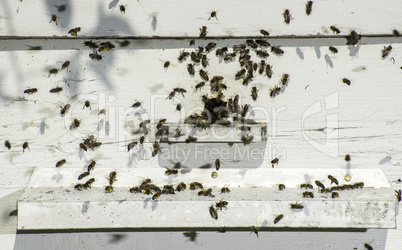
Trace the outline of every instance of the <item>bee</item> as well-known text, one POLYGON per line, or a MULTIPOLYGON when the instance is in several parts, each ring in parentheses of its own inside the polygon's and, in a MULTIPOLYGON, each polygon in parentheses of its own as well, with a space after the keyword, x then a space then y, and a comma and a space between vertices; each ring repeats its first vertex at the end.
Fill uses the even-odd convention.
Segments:
POLYGON ((96 50, 93 50, 93 53, 89 54, 89 56, 92 60, 96 60, 98 61, 102 60, 103 56, 99 54, 98 53, 96 50))
POLYGON ((272 46, 271 48, 271 52, 272 52, 277 55, 283 55, 284 53, 284 51, 279 47, 281 46, 272 46))
POLYGON ((180 104, 177 104, 176 109, 176 111, 181 111, 182 107, 182 104, 178 103, 180 104))
POLYGON ((250 47, 254 49, 258 48, 258 44, 255 43, 254 40, 250 39, 247 39, 246 42, 246 44, 250 47))
POLYGON ((81 143, 79 145, 82 150, 87 151, 87 148, 85 144, 81 143))
POLYGON ((346 45, 355 45, 360 42, 361 38, 361 35, 359 35, 356 33, 357 32, 353 30, 349 33, 351 34, 347 37, 347 41, 346 45))
POLYGON ((313 186, 311 184, 305 183, 303 184, 302 185, 301 183, 300 188, 306 188, 307 189, 308 188, 313 189, 313 186))
POLYGON ((337 185, 339 185, 338 180, 334 177, 332 175, 328 175, 328 180, 329 178, 331 180, 331 184, 334 183, 337 185))
POLYGON ((219 170, 220 166, 220 164, 221 164, 219 159, 216 159, 215 162, 215 166, 216 170, 219 170))
POLYGON ((199 188, 199 189, 203 189, 203 185, 201 183, 197 182, 192 182, 194 183, 190 183, 190 190, 195 190, 199 188))
POLYGON ((238 44, 240 45, 234 45, 233 47, 233 51, 236 52, 240 52, 245 50, 246 48, 247 47, 243 44, 238 44))
POLYGON ((291 204, 290 203, 291 209, 302 209, 305 207, 301 204, 295 203, 291 204))
POLYGON ((303 198, 310 198, 308 197, 313 198, 314 198, 314 194, 312 192, 306 191, 304 192, 303 193, 303 198))
POLYGON ((191 52, 190 56, 192 61, 198 63, 202 60, 201 59, 200 56, 196 53, 195 52, 191 52))
POLYGON ((152 200, 156 200, 160 198, 159 197, 163 194, 160 192, 158 192, 154 194, 152 198, 152 200))
POLYGON ((106 112, 106 110, 105 109, 101 109, 98 114, 99 115, 103 114, 103 116, 106 112))
POLYGON ((49 76, 53 74, 55 75, 59 73, 57 72, 60 71, 56 68, 51 68, 53 69, 49 69, 49 76))
POLYGON ((114 185, 112 184, 116 181, 116 177, 117 173, 114 171, 110 172, 110 173, 108 178, 109 182, 110 185, 114 185))
POLYGON ((113 186, 110 185, 105 187, 105 191, 106 193, 110 193, 113 192, 113 186))
POLYGON ((263 36, 269 36, 270 35, 269 32, 263 29, 261 29, 260 32, 263 36))
POLYGON ((84 189, 84 184, 78 184, 74 186, 74 189, 81 190, 82 190, 83 187, 84 189))
POLYGON ((80 180, 89 175, 90 174, 87 170, 87 172, 85 172, 79 175, 78 180, 80 180))
POLYGON ((200 33, 199 37, 201 38, 205 38, 207 34, 207 27, 206 26, 202 26, 202 28, 200 28, 200 33))
POLYGON ((153 194, 153 193, 151 189, 147 187, 147 189, 146 187, 143 191, 144 194, 148 195, 153 194))
POLYGON ((357 182, 359 183, 355 183, 351 186, 353 186, 353 188, 363 188, 364 187, 364 183, 362 182, 357 182))
POLYGON ((211 42, 207 44, 205 48, 206 52, 210 52, 211 51, 215 48, 217 44, 212 42, 211 42))
POLYGON ((325 187, 320 181, 316 180, 315 183, 319 188, 324 189, 325 189, 325 187))
POLYGON ((51 21, 50 19, 49 23, 54 22, 55 22, 58 27, 57 20, 57 15, 53 14, 51 17, 51 21))
POLYGON ((195 86, 196 90, 197 90, 204 87, 205 86, 205 82, 201 82, 195 86))
POLYGON ((218 202, 216 202, 216 208, 222 210, 224 208, 228 209, 227 208, 228 202, 223 200, 223 198, 218 202))
POLYGON ((111 49, 115 48, 115 44, 114 46, 110 41, 106 41, 108 42, 100 43, 100 46, 98 50, 99 52, 113 50, 111 49))
POLYGON ((332 192, 331 195, 332 198, 339 198, 339 193, 337 192, 332 192))
POLYGON ((86 188, 91 188, 92 183, 96 181, 94 180, 96 179, 92 178, 88 180, 84 185, 85 188, 88 189, 86 188))
POLYGON ((209 79, 208 74, 209 73, 203 70, 202 68, 199 72, 199 74, 203 80, 208 81, 209 79))
POLYGON ((132 193, 142 193, 141 187, 140 189, 137 185, 136 187, 129 188, 131 189, 129 191, 132 193))
POLYGON ((80 125, 80 123, 81 121, 77 119, 74 119, 72 123, 70 125, 69 129, 71 130, 79 127, 80 125))
POLYGON ((141 106, 141 102, 138 101, 134 103, 131 107, 134 108, 139 108, 141 106))
POLYGON ((181 192, 179 191, 184 191, 186 188, 187 187, 185 183, 183 182, 182 182, 178 184, 175 190, 176 191, 181 192))
POLYGON ((224 60, 225 62, 229 62, 230 61, 234 58, 236 57, 236 53, 229 53, 225 55, 224 60))
POLYGON ((69 34, 72 36, 76 36, 77 38, 77 33, 81 31, 81 28, 79 27, 75 27, 77 28, 71 29, 69 30, 68 33, 69 34))
POLYGON ((253 231, 257 236, 258 238, 258 228, 256 226, 252 226, 251 228, 251 232, 250 235, 253 231))
POLYGON ((166 122, 166 119, 162 118, 163 119, 160 119, 156 127, 158 130, 161 129, 162 125, 166 122))
POLYGON ((119 6, 120 10, 121 13, 125 13, 125 9, 126 10, 124 5, 121 5, 119 6))
POLYGON ((344 83, 348 85, 351 85, 351 81, 349 79, 345 78, 342 79, 343 83, 344 83))
POLYGON ((401 196, 402 198, 401 193, 402 191, 400 190, 395 190, 395 193, 397 194, 395 194, 398 201, 399 203, 402 199, 401 196))
POLYGON ((273 73, 272 68, 272 66, 268 64, 267 64, 265 68, 265 71, 268 78, 271 78, 273 73))
POLYGON ((260 75, 263 74, 266 66, 265 60, 261 60, 260 64, 259 65, 259 73, 260 75))
POLYGON ((163 194, 175 194, 174 189, 172 185, 165 185, 162 191, 163 194))
POLYGON ((254 138, 252 135, 245 135, 241 137, 241 141, 242 141, 244 145, 250 144, 254 138))
POLYGON ((220 193, 222 194, 223 193, 229 193, 230 191, 231 190, 227 187, 224 187, 222 188, 220 193))
POLYGON ((62 91, 63 90, 62 87, 57 87, 52 89, 48 92, 53 93, 57 93, 62 91))
POLYGON ((37 88, 29 88, 31 89, 27 89, 23 92, 29 95, 31 95, 37 92, 37 88))
POLYGON ((179 54, 178 61, 182 62, 180 61, 186 60, 186 59, 190 54, 189 52, 185 52, 184 50, 182 51, 180 51, 180 56, 179 54))
POLYGON ((348 162, 352 159, 351 158, 349 154, 346 154, 344 159, 346 159, 344 160, 348 162))
POLYGON ((30 151, 28 142, 24 142, 22 146, 23 150, 24 153, 26 151, 24 150, 28 148, 29 152, 30 151))
POLYGON ((290 10, 288 9, 286 9, 283 14, 284 20, 285 23, 289 24, 291 19, 293 19, 290 13, 290 10))
POLYGON ((277 158, 273 158, 275 159, 271 160, 272 168, 274 168, 274 165, 277 164, 278 166, 279 162, 279 159, 277 158))
POLYGON ((285 189, 285 185, 283 184, 279 184, 278 187, 280 191, 281 189, 281 191, 285 189))
POLYGON ((203 67, 205 67, 209 66, 209 62, 208 61, 210 60, 207 59, 207 55, 202 55, 202 57, 201 62, 203 67))
POLYGON ((208 20, 210 20, 212 18, 216 18, 216 20, 218 20, 216 11, 212 11, 208 20))
POLYGON ((68 72, 68 68, 70 64, 70 61, 67 61, 63 63, 61 69, 61 70, 66 69, 67 69, 68 72))
POLYGON ((166 99, 170 99, 169 100, 173 99, 176 93, 177 92, 174 91, 170 92, 170 93, 166 99))
POLYGON ((7 139, 5 142, 5 147, 9 149, 10 151, 11 147, 11 144, 7 139))
POLYGON ((289 74, 283 74, 281 79, 281 83, 283 87, 284 86, 288 85, 289 81, 289 74))
POLYGON ((164 69, 167 70, 167 69, 170 65, 170 61, 166 61, 164 64, 164 69))
POLYGON ((174 88, 174 92, 181 93, 184 98, 184 93, 188 92, 183 88, 174 88))
POLYGON ((240 78, 244 77, 244 76, 246 72, 246 71, 247 70, 243 69, 239 71, 238 71, 235 76, 236 79, 240 79, 240 78))
POLYGON ((338 52, 337 48, 333 47, 334 46, 329 46, 329 50, 334 54, 338 53, 338 52))
POLYGON ((86 46, 92 49, 95 49, 99 47, 99 45, 95 43, 94 43, 91 41, 85 41, 84 44, 84 46, 86 46))
POLYGON ((276 224, 283 218, 283 214, 281 214, 277 216, 274 220, 274 224, 276 224))
POLYGON ((270 43, 264 40, 258 39, 255 41, 261 48, 265 47, 269 47, 270 45, 270 43))
POLYGON ((93 171, 96 164, 96 163, 97 162, 93 161, 88 165, 87 170, 88 172, 93 171))
POLYGON ((156 156, 159 151, 160 153, 160 147, 158 142, 156 140, 153 145, 153 149, 152 156, 154 157, 156 156))
POLYGON ((308 1, 306 5, 306 14, 309 15, 311 14, 312 9, 313 1, 308 1))
POLYGON ((279 95, 279 94, 281 90, 281 89, 280 87, 276 85, 275 87, 270 89, 270 97, 272 97, 272 98, 278 95, 279 95))
POLYGON ((384 46, 384 49, 382 51, 382 58, 384 58, 388 56, 392 49, 392 46, 390 45, 387 47, 384 46))
POLYGON ((253 86, 255 87, 252 87, 251 94, 252 98, 254 101, 257 100, 258 95, 258 91, 257 87, 253 86))
POLYGON ((269 57, 268 51, 267 53, 265 50, 260 50, 256 52, 257 56, 262 57, 260 58, 265 58, 269 57))
POLYGON ((86 106, 86 108, 90 108, 91 110, 91 106, 90 101, 86 100, 88 101, 85 101, 83 108, 83 110, 86 106))
POLYGON ((195 71, 194 66, 193 64, 188 64, 187 67, 188 73, 193 76, 195 75, 195 71))
POLYGON ((330 26, 330 28, 333 32, 334 33, 339 34, 340 32, 340 30, 334 26, 330 26))
POLYGON ((225 54, 228 50, 228 48, 226 47, 222 47, 224 48, 220 48, 216 49, 216 54, 215 52, 216 56, 224 56, 224 52, 225 54))
POLYGON ((248 85, 253 79, 253 75, 251 74, 249 74, 243 79, 242 84, 242 85, 247 86, 248 86, 248 85))
POLYGON ((209 212, 212 218, 216 220, 218 219, 218 215, 216 210, 212 204, 209 208, 209 212))
POLYGON ((187 143, 196 142, 197 140, 197 138, 192 136, 190 136, 184 141, 187 143))
POLYGON ((169 176, 170 175, 178 174, 178 170, 177 169, 167 168, 166 166, 167 171, 166 169, 165 174, 169 176))
POLYGON ((61 160, 56 163, 56 167, 60 167, 64 165, 66 162, 66 161, 67 160, 63 159, 61 160))

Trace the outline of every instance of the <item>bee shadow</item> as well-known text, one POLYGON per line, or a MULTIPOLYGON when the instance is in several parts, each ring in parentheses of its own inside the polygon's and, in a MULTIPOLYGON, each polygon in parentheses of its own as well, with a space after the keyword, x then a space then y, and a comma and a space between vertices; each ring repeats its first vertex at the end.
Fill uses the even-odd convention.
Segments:
POLYGON ((332 68, 333 68, 333 63, 329 55, 327 53, 324 57, 327 64, 328 65, 332 68))
POLYGON ((298 47, 297 46, 296 51, 297 55, 299 56, 301 60, 304 60, 304 55, 300 48, 298 47))

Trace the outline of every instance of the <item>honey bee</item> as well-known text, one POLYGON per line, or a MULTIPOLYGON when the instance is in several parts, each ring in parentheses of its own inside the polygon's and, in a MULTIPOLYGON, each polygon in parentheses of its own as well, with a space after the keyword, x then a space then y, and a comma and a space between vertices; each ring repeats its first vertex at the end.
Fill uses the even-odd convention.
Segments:
POLYGON ((242 84, 242 85, 247 86, 248 86, 248 85, 253 79, 253 75, 251 74, 249 74, 243 79, 242 84))
POLYGON ((256 226, 252 226, 251 229, 251 233, 250 234, 254 232, 257 236, 258 238, 258 228, 256 226))
POLYGON ((80 180, 89 175, 90 174, 87 170, 87 172, 85 172, 79 175, 78 180, 80 180))
POLYGON ((170 65, 170 61, 166 61, 164 64, 164 69, 167 70, 170 65))
POLYGON ((281 189, 281 191, 285 189, 285 185, 283 184, 279 184, 278 187, 280 191, 281 189))
POLYGON ((281 83, 283 87, 284 86, 288 85, 289 81, 289 74, 283 74, 281 79, 281 83))
POLYGON ((399 202, 400 202, 402 198, 400 197, 402 197, 401 194, 402 191, 400 190, 395 190, 395 193, 397 194, 395 194, 398 201, 399 202))
POLYGON ((251 94, 252 98, 254 101, 257 100, 258 96, 258 91, 257 87, 253 86, 255 87, 252 87, 251 94))
POLYGON ((260 32, 263 36, 269 36, 270 35, 269 32, 263 29, 261 29, 260 32))
POLYGON ((83 108, 83 110, 86 106, 86 108, 90 108, 91 110, 91 106, 90 101, 86 100, 88 101, 85 101, 83 108))
POLYGON ((153 195, 152 200, 155 200, 159 199, 162 194, 161 192, 157 192, 153 195))
POLYGON ((210 20, 210 19, 215 17, 216 19, 217 20, 218 20, 216 11, 212 11, 208 20, 210 20))
POLYGON ((197 90, 204 87, 205 86, 205 82, 201 82, 195 86, 196 90, 197 90))
POLYGON ((194 183, 190 183, 190 190, 203 189, 203 185, 201 183, 197 182, 192 182, 194 183))
POLYGON ((185 183, 183 182, 182 182, 178 184, 175 190, 176 191, 181 192, 179 191, 184 191, 186 188, 187 187, 185 183))
POLYGON ((288 9, 286 9, 283 14, 284 20, 285 23, 289 24, 291 19, 292 19, 292 17, 290 13, 290 10, 288 9))
POLYGON ((284 53, 284 51, 279 47, 281 46, 272 46, 271 48, 271 52, 272 52, 277 55, 283 55, 284 53))
POLYGON ((331 180, 331 184, 334 183, 337 185, 339 185, 338 180, 334 177, 332 175, 328 175, 328 180, 329 178, 331 180))
POLYGON ((89 54, 89 56, 92 60, 96 60, 98 61, 102 60, 103 56, 99 54, 98 53, 96 50, 93 50, 93 53, 89 54))
POLYGON ((202 26, 202 28, 200 28, 200 33, 199 37, 201 38, 205 38, 207 34, 207 27, 206 26, 202 26))
POLYGON ((306 8, 306 14, 309 15, 311 14, 312 9, 313 1, 307 1, 306 8))
POLYGON ((345 78, 342 79, 343 83, 344 83, 348 85, 351 85, 351 81, 349 79, 345 78))
POLYGON ((220 164, 221 164, 219 159, 216 159, 215 162, 215 166, 216 170, 219 170, 220 166, 220 164))
POLYGON ((94 180, 96 179, 92 178, 88 180, 84 185, 85 188, 88 189, 86 188, 91 188, 92 183, 96 181, 94 180))
POLYGON ((177 104, 176 109, 176 111, 181 111, 182 107, 182 104, 178 103, 180 104, 177 104))
POLYGON ((270 43, 269 42, 265 40, 258 39, 255 41, 261 48, 265 47, 269 47, 270 45, 270 43))
POLYGON ((156 127, 158 130, 161 129, 162 125, 166 122, 166 119, 162 118, 163 119, 160 119, 156 127))
POLYGON ((269 56, 268 52, 267 52, 264 50, 260 50, 256 52, 257 56, 258 56, 262 58, 267 58, 269 56))
POLYGON ((207 44, 205 48, 206 52, 210 52, 211 51, 216 47, 216 43, 211 42, 207 44))
POLYGON ((197 138, 192 136, 190 136, 184 141, 187 143, 196 142, 197 140, 197 138))
POLYGON ((64 165, 66 162, 66 161, 67 160, 63 159, 61 160, 56 163, 56 167, 60 167, 64 165))
POLYGON ((334 33, 339 34, 340 32, 340 30, 334 26, 330 26, 330 28, 333 32, 334 33))
POLYGON ((160 153, 160 147, 158 142, 156 140, 153 145, 153 149, 152 156, 154 157, 156 156, 159 151, 160 153))
POLYGON ((337 192, 332 192, 331 195, 332 198, 339 198, 339 193, 337 192))
POLYGON ((76 119, 75 118, 71 124, 70 123, 69 129, 71 130, 79 127, 80 125, 80 120, 76 119))
POLYGON ((351 34, 347 37, 347 41, 346 45, 355 45, 360 42, 361 38, 361 35, 359 35, 356 33, 357 32, 353 30, 349 33, 351 34))
POLYGON ((71 29, 68 31, 68 35, 69 34, 72 36, 76 36, 77 38, 77 33, 81 31, 81 28, 80 27, 76 27, 76 28, 71 29))
POLYGON ((63 90, 62 87, 57 87, 52 89, 48 92, 53 93, 57 93, 62 91, 63 90))
POLYGON ((246 71, 247 70, 243 69, 239 71, 238 71, 235 76, 236 80, 241 78, 244 77, 244 76, 246 72, 246 71))
POLYGON ((89 172, 93 170, 94 170, 96 163, 97 162, 93 161, 88 165, 87 170, 89 172))
POLYGON ((113 192, 113 186, 110 185, 105 187, 105 191, 106 193, 110 193, 113 192))
POLYGON ((216 220, 218 219, 218 215, 216 210, 212 204, 209 208, 209 212, 212 218, 216 220))
POLYGON ((174 92, 176 92, 182 94, 183 98, 184 97, 184 93, 188 92, 183 88, 174 88, 174 92))
POLYGON ((92 49, 95 49, 99 47, 99 45, 91 41, 85 41, 84 44, 84 46, 86 46, 92 49))
POLYGON ((57 72, 60 71, 56 68, 52 68, 50 69, 49 70, 49 76, 53 74, 55 75, 59 73, 57 72))
POLYGON ((234 45, 233 47, 233 51, 236 52, 240 52, 245 50, 246 49, 246 45, 242 44, 238 44, 240 45, 234 45))
POLYGON ((346 154, 344 159, 346 159, 344 160, 348 162, 352 159, 351 158, 349 154, 346 154))
POLYGON ((229 193, 230 191, 231 190, 227 187, 223 187, 221 190, 221 194, 224 193, 229 193))
POLYGON ((191 52, 190 56, 192 61, 198 63, 202 60, 201 59, 200 56, 196 53, 195 52, 191 52))
POLYGON ((274 220, 274 224, 276 224, 283 218, 283 214, 281 214, 277 216, 274 220))
POLYGON ((184 50, 182 51, 180 51, 180 56, 179 54, 178 61, 182 62, 180 61, 186 60, 186 59, 190 54, 189 52, 185 52, 184 50))
POLYGON ((24 142, 22 146, 23 150, 24 153, 26 151, 24 150, 28 148, 29 152, 30 151, 28 142, 24 142))
POLYGON ((125 13, 126 8, 125 7, 124 5, 121 5, 119 6, 120 10, 121 13, 125 13))
POLYGON ((188 64, 187 67, 188 73, 193 76, 195 75, 195 71, 194 66, 193 64, 188 64))
POLYGON ((324 189, 325 189, 325 187, 320 181, 316 180, 315 183, 319 188, 324 189))
POLYGON ((388 56, 392 49, 392 46, 390 45, 387 47, 384 46, 384 49, 382 51, 382 58, 384 58, 388 56))
POLYGON ((224 61, 227 62, 231 61, 232 59, 236 57, 236 53, 227 53, 224 58, 224 61))
POLYGON ((175 194, 174 190, 173 185, 165 185, 162 191, 162 194, 175 194))
POLYGON ((338 53, 338 52, 337 48, 333 47, 334 46, 329 46, 329 50, 334 54, 338 53))
POLYGON ((275 159, 271 160, 272 168, 274 168, 274 165, 277 164, 278 166, 279 162, 279 159, 277 158, 273 158, 275 159))
POLYGON ((228 209, 227 208, 228 202, 223 200, 223 198, 218 202, 216 202, 216 208, 222 210, 224 208, 228 209))
POLYGON ((208 72, 207 72, 202 69, 199 71, 199 74, 203 80, 208 81, 209 81, 208 72))
POLYGON ((37 92, 37 88, 29 88, 31 89, 27 89, 23 92, 29 95, 31 95, 37 92))
POLYGON ((306 191, 304 192, 303 193, 303 198, 310 198, 308 197, 313 198, 314 198, 314 194, 312 192, 306 191))
POLYGON ((142 143, 143 145, 145 138, 145 136, 141 136, 139 141, 141 145, 142 143))
POLYGON ((67 69, 68 72, 68 68, 70 64, 70 61, 67 61, 63 63, 61 69, 61 70, 66 69, 67 69))
MULTIPOLYGON (((265 71, 268 78, 271 78, 273 73, 272 68, 272 66, 268 64, 267 64, 265 68, 265 71)), ((262 71, 260 67, 260 72, 264 72, 263 71, 263 69, 262 67, 262 71)), ((259 73, 261 74, 263 73, 259 73)))
POLYGON ((84 184, 78 184, 74 186, 74 189, 81 190, 84 188, 84 184))
POLYGON ((258 45, 254 42, 255 41, 251 39, 247 39, 246 42, 246 44, 250 47, 254 49, 258 48, 258 45))
POLYGON ((5 142, 5 147, 9 149, 10 151, 11 147, 11 144, 7 139, 5 142))
POLYGON ((203 67, 205 67, 209 66, 209 62, 208 61, 210 60, 207 59, 207 55, 202 55, 202 57, 201 62, 203 67))
POLYGON ((222 56, 223 58, 224 54, 228 51, 228 48, 226 47, 222 47, 224 48, 220 48, 216 49, 216 54, 215 52, 216 56, 222 56))
POLYGON ((115 48, 115 44, 114 46, 110 41, 106 41, 108 42, 100 43, 100 46, 98 50, 99 52, 113 50, 111 49, 115 48))
POLYGON ((254 138, 252 135, 245 135, 241 137, 241 139, 244 145, 250 144, 254 138))
POLYGON ((300 188, 306 188, 307 189, 308 188, 313 189, 313 186, 311 184, 305 183, 303 184, 302 185, 301 183, 300 188))
POLYGON ((145 189, 144 187, 143 193, 147 195, 149 195, 153 194, 152 190, 148 187, 146 187, 145 189))
POLYGON ((165 174, 169 176, 170 175, 178 174, 178 170, 176 169, 174 169, 166 167, 167 171, 166 169, 165 174))
POLYGON ((55 22, 58 27, 57 20, 57 15, 53 14, 51 17, 51 21, 50 19, 49 23, 54 22, 55 22))
POLYGON ((305 207, 301 204, 299 204, 297 202, 295 203, 291 204, 290 203, 291 209, 302 209, 305 207))
POLYGON ((80 149, 85 150, 83 151, 87 151, 87 148, 85 144, 84 143, 80 143, 79 145, 80 149))
POLYGON ((140 189, 137 185, 136 187, 129 188, 131 189, 129 191, 132 193, 142 193, 141 187, 140 189))

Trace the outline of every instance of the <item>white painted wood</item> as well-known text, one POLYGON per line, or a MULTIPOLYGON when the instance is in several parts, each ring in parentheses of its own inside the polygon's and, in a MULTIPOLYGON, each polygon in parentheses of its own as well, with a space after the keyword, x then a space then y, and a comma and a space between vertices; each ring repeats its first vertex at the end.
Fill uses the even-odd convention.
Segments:
POLYGON ((163 1, 99 1, 95 0, 62 2, 54 0, 40 1, 23 1, 8 0, 2 1, 1 10, 0 34, 4 36, 67 36, 68 31, 76 27, 82 28, 78 36, 143 36, 147 37, 160 36, 199 36, 199 27, 208 26, 208 36, 260 36, 259 29, 266 29, 272 36, 293 35, 329 35, 333 33, 328 29, 332 25, 338 26, 344 36, 353 30, 366 34, 392 34, 392 29, 400 29, 402 25, 400 18, 401 2, 389 0, 379 1, 370 1, 370 5, 365 0, 349 1, 336 0, 314 1, 311 16, 306 15, 305 10, 306 1, 263 1, 251 0, 234 2, 229 0, 221 1, 206 0, 201 4, 196 0, 181 1, 177 0, 163 1), (285 9, 289 9, 293 18, 288 25, 284 21, 283 14, 285 9), (58 16, 57 23, 49 23, 53 14, 58 16), (212 18, 208 20, 212 11, 216 11, 218 20, 212 18), (126 9, 125 15, 119 11, 119 5, 124 5, 126 9), (58 12, 59 5, 66 5, 65 11, 58 12))

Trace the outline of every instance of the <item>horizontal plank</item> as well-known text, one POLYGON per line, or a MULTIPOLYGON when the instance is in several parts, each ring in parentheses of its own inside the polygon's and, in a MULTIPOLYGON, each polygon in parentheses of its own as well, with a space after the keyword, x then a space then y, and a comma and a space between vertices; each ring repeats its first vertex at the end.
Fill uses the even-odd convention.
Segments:
POLYGON ((394 29, 401 28, 402 24, 399 17, 401 7, 401 3, 391 0, 367 2, 363 0, 353 1, 314 1, 311 14, 307 16, 305 5, 307 1, 298 1, 294 0, 285 2, 261 1, 251 0, 234 2, 229 0, 219 1, 207 0, 201 5, 196 0, 181 1, 177 0, 163 1, 122 1, 100 2, 96 0, 60 2, 55 0, 43 1, 24 1, 6 0, 1 3, 0 36, 67 36, 68 31, 76 27, 82 27, 79 36, 135 36, 144 37, 167 36, 193 37, 199 35, 199 27, 208 26, 208 36, 253 36, 260 35, 260 29, 264 29, 274 36, 303 35, 329 35, 333 32, 328 28, 333 25, 339 28, 343 35, 347 34, 352 30, 365 34, 391 34, 394 29), (283 15, 285 9, 289 9, 292 17, 289 24, 285 23, 283 15), (212 11, 216 11, 218 17, 208 20, 212 11), (57 22, 49 22, 53 15, 57 15, 57 22), (125 5, 125 14, 118 9, 120 5, 125 5))

